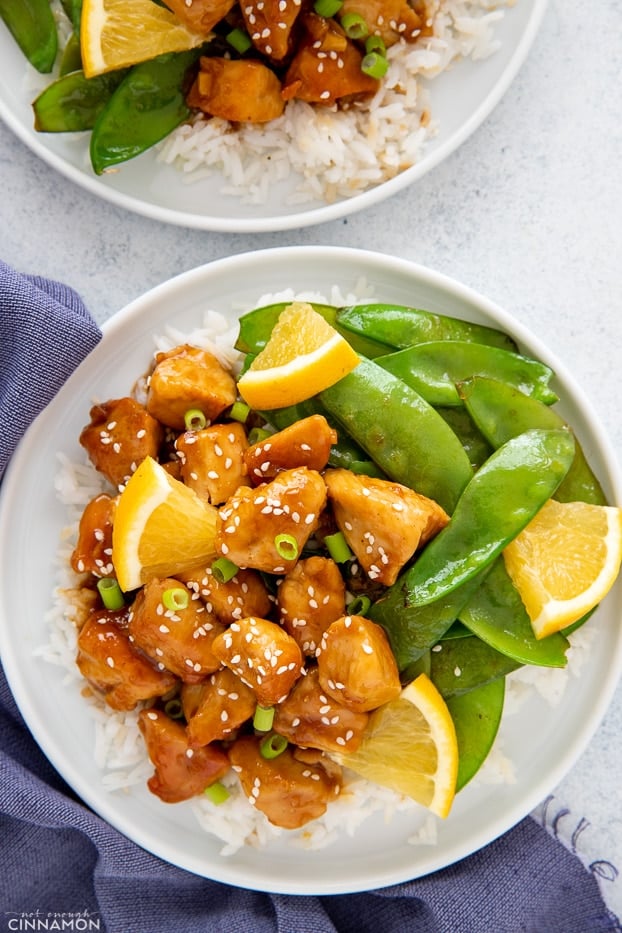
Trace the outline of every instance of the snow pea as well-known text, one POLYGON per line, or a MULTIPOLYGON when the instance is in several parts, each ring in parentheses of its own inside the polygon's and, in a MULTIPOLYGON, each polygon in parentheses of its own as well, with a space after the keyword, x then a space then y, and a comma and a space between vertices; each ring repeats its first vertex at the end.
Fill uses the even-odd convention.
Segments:
MULTIPOLYGON (((493 447, 497 448, 514 436, 532 428, 542 428, 547 429, 564 428, 572 433, 571 428, 555 410, 509 386, 489 378, 475 377, 461 382, 459 389, 467 410, 482 433, 493 447)), ((600 505, 607 505, 607 499, 597 478, 588 463, 581 445, 575 437, 575 455, 568 473, 554 494, 554 498, 562 502, 579 501, 600 505)))
POLYGON ((492 562, 553 494, 568 471, 574 456, 574 440, 566 429, 546 430, 533 429, 512 438, 494 452, 475 474, 460 497, 450 522, 426 547, 409 570, 409 590, 413 605, 425 605, 445 596, 492 562))
POLYGON ((550 405, 559 399, 549 384, 554 374, 551 368, 541 362, 501 348, 459 340, 443 340, 418 344, 378 358, 378 364, 400 378, 414 389, 431 404, 437 406, 459 406, 463 403, 455 383, 476 375, 490 376, 518 388, 526 394, 550 405))
POLYGON ((435 406, 437 411, 443 418, 458 437, 469 458, 471 464, 474 470, 479 468, 492 452, 492 448, 464 407, 457 408, 440 406, 435 406))
POLYGON ((20 48, 30 63, 41 73, 51 72, 55 62, 58 49, 58 37, 56 25, 49 0, 0 0, 0 15, 20 48))
POLYGON ((409 347, 419 343, 441 340, 457 340, 479 343, 515 351, 517 346, 510 336, 497 329, 412 307, 391 304, 367 303, 338 309, 336 323, 345 330, 367 337, 396 349, 409 347))
POLYGON ((448 513, 452 512, 462 492, 471 479, 473 472, 467 455, 459 440, 441 416, 411 388, 371 360, 363 359, 356 368, 337 383, 319 394, 319 401, 390 479, 403 484, 437 501, 448 513))
POLYGON ((509 579, 502 557, 497 559, 483 582, 459 613, 460 620, 469 631, 493 648, 519 663, 561 668, 567 664, 566 654, 569 646, 568 640, 559 632, 540 640, 535 639, 528 615, 518 592, 509 579))
POLYGON ((82 70, 82 63, 80 41, 79 36, 76 32, 72 32, 64 47, 59 68, 59 76, 61 77, 71 73, 82 70))
POLYGON ((445 640, 434 646, 431 652, 431 660, 430 677, 441 694, 445 698, 460 696, 502 678, 522 666, 520 662, 516 661, 497 651, 475 636, 467 638, 445 640))
POLYGON ((77 132, 91 129, 125 75, 125 71, 110 72, 88 80, 80 70, 62 76, 46 88, 33 102, 34 120, 35 130, 42 132, 77 132))
POLYGON ((201 54, 200 48, 186 52, 166 54, 132 67, 98 117, 91 135, 90 153, 93 169, 99 175, 120 163, 137 156, 165 137, 177 126, 191 115, 185 100, 184 85, 188 70, 201 54))
POLYGON ((446 703, 455 726, 458 745, 459 758, 456 791, 462 789, 478 771, 488 754, 497 734, 504 706, 505 692, 505 678, 499 678, 463 694, 446 698, 446 703))

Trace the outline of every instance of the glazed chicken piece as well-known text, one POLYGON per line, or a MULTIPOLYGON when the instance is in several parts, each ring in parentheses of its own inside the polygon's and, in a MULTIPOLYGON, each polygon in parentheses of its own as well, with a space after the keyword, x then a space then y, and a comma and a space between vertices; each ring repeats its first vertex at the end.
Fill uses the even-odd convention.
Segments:
POLYGON ((425 14, 421 15, 405 0, 344 0, 339 16, 351 13, 359 14, 366 23, 370 34, 379 35, 388 47, 395 44, 400 38, 408 42, 413 42, 422 35, 428 35, 432 33, 432 28, 426 24, 425 14))
POLYGON ((238 569, 233 578, 225 582, 220 581, 210 567, 195 569, 178 575, 179 579, 184 581, 193 592, 198 593, 205 603, 209 613, 213 612, 219 621, 227 625, 246 616, 256 616, 263 617, 269 615, 272 603, 264 582, 260 574, 253 570, 238 569))
POLYGON ((303 672, 303 656, 296 642, 277 624, 265 619, 250 617, 234 623, 214 641, 213 652, 233 673, 254 690, 257 701, 260 705, 268 707, 282 702, 303 672))
POLYGON ((188 799, 202 793, 206 788, 220 779, 229 769, 230 765, 226 754, 216 744, 195 749, 189 745, 184 727, 159 710, 147 709, 139 713, 138 724, 145 741, 149 756, 155 768, 155 773, 147 782, 149 789, 165 803, 174 803, 188 799))
POLYGON ((242 425, 237 422, 227 424, 216 424, 202 430, 185 432, 176 439, 175 447, 181 462, 181 475, 182 481, 204 499, 215 505, 223 504, 241 485, 249 485, 244 455, 248 445, 245 431, 242 425))
POLYGON ((224 740, 230 738, 235 731, 254 715, 257 703, 254 691, 230 670, 224 667, 209 676, 203 683, 195 685, 183 685, 181 691, 181 699, 184 715, 187 721, 187 734, 190 747, 196 747, 206 745, 216 740, 224 740))
POLYGON ((215 546, 217 552, 242 568, 252 568, 269 573, 285 573, 293 567, 307 541, 317 527, 320 514, 326 503, 326 488, 322 476, 316 471, 302 467, 280 472, 273 481, 253 489, 241 487, 220 510, 217 522, 215 546))
POLYGON ((382 627, 361 616, 353 615, 343 617, 331 624, 323 637, 318 654, 319 682, 326 693, 333 699, 355 712, 368 712, 398 697, 401 691, 398 669, 387 637, 382 627))
POLYGON ((280 471, 303 466, 319 472, 326 467, 330 453, 331 446, 337 442, 337 434, 322 415, 312 415, 247 448, 243 455, 249 476, 256 485, 273 479, 280 471))
POLYGON ((226 628, 208 612, 202 600, 181 582, 174 578, 153 579, 140 590, 130 610, 128 630, 131 642, 155 663, 160 663, 186 683, 198 683, 221 666, 212 649, 213 642, 226 628), (168 609, 163 601, 164 593, 176 593, 181 599, 188 598, 187 608, 168 609))
POLYGON ((201 57, 199 71, 187 97, 188 106, 232 122, 265 123, 282 115, 284 108, 284 102, 281 96, 281 84, 275 73, 260 61, 252 59, 241 59, 235 60, 213 57, 201 57))
POLYGON ((318 669, 314 667, 296 683, 286 699, 276 707, 273 725, 274 730, 298 746, 310 747, 330 752, 354 752, 358 747, 368 721, 368 712, 356 712, 342 705, 325 692, 319 681, 318 669))
POLYGON ((280 583, 277 594, 277 603, 279 611, 279 620, 285 629, 297 642, 305 655, 314 656, 324 633, 330 624, 345 613, 345 585, 337 564, 332 559, 319 556, 313 556, 299 561, 280 583))
POLYGON ((287 55, 290 50, 290 40, 293 26, 301 10, 301 0, 248 0, 240 5, 247 31, 256 49, 274 62, 282 61, 287 55))
POLYGON ((163 440, 163 429, 156 419, 150 415, 144 407, 131 397, 125 397, 93 406, 90 411, 90 422, 82 431, 79 438, 80 443, 85 449, 94 466, 118 489, 122 488, 144 458, 150 456, 156 459, 163 440))
POLYGON ((73 570, 78 573, 89 572, 100 578, 114 575, 114 569, 111 562, 112 546, 112 530, 113 520, 117 499, 105 494, 100 494, 88 503, 80 519, 76 545, 72 553, 70 561, 73 570))
POLYGON ((296 829, 323 814, 331 800, 339 794, 341 786, 340 775, 333 767, 324 768, 321 763, 313 764, 297 760, 293 751, 289 748, 273 759, 263 759, 260 750, 260 739, 250 736, 245 736, 237 739, 229 750, 229 758, 233 769, 237 774, 243 789, 250 803, 262 812, 272 824, 288 829, 296 829))
POLYGON ((177 431, 185 430, 185 415, 189 410, 198 409, 208 422, 215 420, 224 410, 232 405, 236 398, 236 385, 233 376, 225 369, 214 355, 205 350, 187 345, 181 345, 169 351, 157 353, 155 357, 155 366, 150 376, 146 407, 154 418, 177 431))
POLYGON ((325 481, 336 522, 370 580, 389 586, 396 580, 401 569, 414 553, 447 524, 449 517, 437 503, 400 484, 372 477, 363 476, 344 469, 326 471, 325 481))
POLYGON ((78 652, 76 662, 81 673, 94 689, 102 693, 108 705, 115 710, 130 710, 135 708, 139 701, 152 699, 165 695, 178 683, 177 678, 163 667, 159 669, 133 648, 126 631, 127 611, 94 610, 80 631, 78 638, 78 652))
POLYGON ((191 30, 200 35, 209 36, 214 26, 226 16, 234 5, 235 0, 165 0, 167 7, 191 30))
POLYGON ((306 31, 287 70, 283 83, 282 96, 285 101, 295 98, 311 103, 330 105, 340 98, 364 98, 372 95, 379 89, 379 81, 361 71, 363 55, 357 46, 347 38, 340 26, 333 20, 326 19, 312 12, 305 12, 301 17, 306 31))

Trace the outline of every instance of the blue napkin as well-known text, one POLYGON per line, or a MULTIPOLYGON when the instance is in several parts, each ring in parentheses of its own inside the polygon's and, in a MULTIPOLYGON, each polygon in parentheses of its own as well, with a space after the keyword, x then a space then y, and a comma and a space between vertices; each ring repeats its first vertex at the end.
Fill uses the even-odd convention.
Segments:
MULTIPOLYGON (((388 888, 358 894, 320 897, 265 894, 234 888, 189 874, 147 853, 111 827, 81 802, 48 762, 28 732, 0 669, 0 930, 97 930, 109 933, 345 933, 587 933, 612 933, 622 928, 603 902, 597 882, 578 859, 529 817, 481 851, 433 875, 388 888)), ((28 424, 50 400, 74 368, 95 345, 101 335, 77 294, 65 285, 19 274, 0 261, 0 474, 28 424)))

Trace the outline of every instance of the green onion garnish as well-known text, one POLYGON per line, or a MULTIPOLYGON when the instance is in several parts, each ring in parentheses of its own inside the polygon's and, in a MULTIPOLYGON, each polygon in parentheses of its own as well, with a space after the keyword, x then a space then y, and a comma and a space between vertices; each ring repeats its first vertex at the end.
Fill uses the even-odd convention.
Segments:
POLYGON ((252 428, 248 435, 248 441, 250 445, 257 444, 271 436, 271 432, 265 429, 256 427, 252 428))
POLYGON ((340 10, 343 5, 343 0, 317 0, 314 4, 314 10, 317 14, 326 18, 331 18, 340 10))
POLYGON ((386 73, 388 69, 388 61, 384 56, 376 52, 372 52, 364 56, 361 65, 361 69, 364 73, 373 78, 378 79, 382 78, 386 73))
POLYGON ((347 607, 347 615, 354 615, 365 616, 371 606, 371 599, 367 596, 365 594, 354 597, 347 607))
POLYGON ((330 535, 326 536, 324 541, 328 551, 333 560, 337 563, 345 563, 354 556, 349 546, 343 533, 340 531, 330 535))
POLYGON ((348 38, 356 40, 364 39, 368 35, 369 31, 367 24, 363 17, 359 13, 352 12, 344 14, 340 21, 343 28, 348 38))
POLYGON ((197 431, 206 428, 207 420, 204 414, 200 409, 194 408, 185 411, 184 420, 186 431, 197 431))
POLYGON ((187 608, 189 604, 189 593, 184 589, 180 587, 178 588, 170 588, 164 591, 162 595, 161 600, 166 609, 173 611, 182 610, 187 608))
POLYGON ((369 35, 365 41, 365 50, 367 54, 375 52, 385 57, 386 57, 386 46, 384 41, 380 35, 369 35))
POLYGON ((220 782, 217 781, 204 789, 204 794, 210 801, 216 805, 220 805, 226 801, 230 796, 228 789, 220 782))
POLYGON ((125 600, 122 592, 116 578, 112 577, 108 578, 103 578, 98 580, 97 585, 98 590, 105 608, 112 611, 122 609, 125 605, 125 600))
POLYGON ((283 753, 288 746, 288 742, 286 738, 276 733, 273 733, 263 738, 260 743, 260 754, 266 759, 274 759, 283 753))
POLYGON ((226 557, 220 557, 211 564, 211 571, 219 583, 227 583, 233 578, 239 569, 237 565, 226 557))
POLYGON ((250 407, 245 403, 241 401, 236 401, 231 408, 230 413, 230 418, 241 423, 245 423, 250 413, 250 407))
POLYGON ((275 547, 279 556, 287 560, 293 560, 298 557, 299 549, 297 539, 292 535, 284 533, 276 535, 274 541, 275 547))
POLYGON ((181 701, 177 698, 174 698, 166 702, 164 709, 165 713, 172 719, 183 719, 183 709, 181 701))
POLYGON ((240 54, 244 54, 252 45, 252 41, 247 32, 240 28, 234 28, 225 37, 227 42, 240 54))
POLYGON ((256 730, 262 732, 269 732, 272 728, 275 712, 274 707, 264 707, 258 704, 256 707, 253 719, 253 725, 256 730))

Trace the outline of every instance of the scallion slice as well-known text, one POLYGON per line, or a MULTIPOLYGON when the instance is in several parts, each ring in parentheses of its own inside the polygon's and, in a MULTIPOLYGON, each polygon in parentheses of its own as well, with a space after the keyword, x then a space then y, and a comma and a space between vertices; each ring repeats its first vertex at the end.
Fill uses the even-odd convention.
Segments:
POLYGON ((360 14, 354 12, 350 12, 345 14, 340 20, 341 25, 349 39, 358 40, 364 39, 368 35, 369 31, 366 21, 360 14))
POLYGON ((349 546, 343 533, 340 531, 326 537, 324 541, 331 558, 337 563, 345 563, 354 556, 349 546))
POLYGON ((314 4, 314 10, 317 14, 326 18, 332 18, 340 10, 343 5, 343 0, 317 0, 314 4))
POLYGON ((186 609, 189 604, 189 593, 183 588, 178 587, 165 590, 162 594, 161 600, 166 609, 174 612, 180 610, 186 609))
POLYGON ((125 605, 125 600, 123 594, 117 581, 114 577, 105 578, 99 579, 97 583, 97 588, 105 608, 112 611, 122 609, 125 605))
POLYGON ((265 707, 258 704, 256 707, 253 719, 253 725, 256 730, 262 732, 269 732, 272 728, 275 711, 274 707, 265 707))
POLYGON ((241 423, 245 423, 250 413, 250 407, 245 403, 241 401, 236 401, 231 408, 230 413, 230 418, 241 423))
POLYGON ((234 562, 225 557, 219 557, 211 565, 211 570, 214 576, 219 583, 226 583, 233 579, 239 568, 234 562))
POLYGON ((287 739, 283 736, 276 733, 271 733, 262 739, 260 743, 260 753, 264 758, 268 760, 276 758, 284 752, 288 745, 287 739))
POLYGON ((220 805, 226 801, 230 797, 230 793, 226 787, 222 783, 217 781, 204 789, 204 794, 210 801, 216 805, 220 805))
POLYGON ((251 48, 252 44, 252 40, 246 31, 237 27, 226 34, 226 40, 239 54, 243 54, 251 48))
POLYGON ((380 35, 369 35, 365 41, 365 50, 367 54, 375 52, 385 57, 386 57, 386 46, 384 41, 380 35))
POLYGON ((365 616, 371 606, 371 599, 363 594, 353 598, 351 602, 347 606, 347 615, 353 615, 365 616))
POLYGON ((365 55, 361 63, 361 69, 364 73, 373 78, 378 79, 382 78, 386 73, 388 69, 388 60, 383 56, 376 52, 372 52, 365 55))
POLYGON ((271 436, 271 432, 262 428, 256 427, 252 428, 248 435, 248 439, 249 445, 253 445, 261 442, 271 436))
POLYGON ((175 697, 166 702, 164 706, 164 711, 170 718, 175 720, 183 718, 183 709, 181 701, 175 697))
POLYGON ((197 408, 192 408, 185 411, 184 420, 186 431, 196 431, 201 430, 207 426, 207 420, 203 412, 197 408))
POLYGON ((292 534, 283 533, 275 536, 274 542, 278 555, 287 560, 294 560, 298 557, 299 551, 298 543, 296 539, 292 534))

